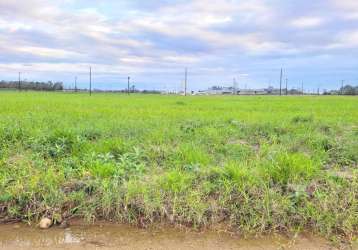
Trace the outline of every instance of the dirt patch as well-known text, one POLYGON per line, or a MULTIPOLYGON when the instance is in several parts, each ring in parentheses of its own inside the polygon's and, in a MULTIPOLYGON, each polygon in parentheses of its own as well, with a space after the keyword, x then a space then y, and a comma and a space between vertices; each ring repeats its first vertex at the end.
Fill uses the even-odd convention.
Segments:
POLYGON ((205 231, 201 232, 185 229, 165 228, 157 229, 140 229, 124 225, 110 224, 100 224, 88 226, 77 223, 73 223, 68 229, 62 229, 55 227, 44 231, 21 224, 9 225, 0 225, 0 249, 24 249, 28 250, 35 249, 140 249, 242 249, 250 250, 269 249, 315 249, 335 249, 326 241, 315 237, 304 235, 291 238, 275 235, 265 237, 246 239, 224 232, 205 231))

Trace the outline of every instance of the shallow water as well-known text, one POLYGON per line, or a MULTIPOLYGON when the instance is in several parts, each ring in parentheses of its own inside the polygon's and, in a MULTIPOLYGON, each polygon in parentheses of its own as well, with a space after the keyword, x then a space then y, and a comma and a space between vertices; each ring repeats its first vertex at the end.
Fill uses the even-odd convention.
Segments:
POLYGON ((289 239, 282 236, 274 236, 252 239, 245 239, 222 232, 223 233, 210 231, 200 232, 189 230, 169 228, 155 229, 140 229, 124 225, 102 224, 89 226, 79 225, 73 225, 66 229, 62 229, 54 227, 48 230, 43 230, 21 224, 13 225, 0 225, 0 249, 25 249, 29 250, 36 249, 136 249, 238 249, 254 250, 269 249, 296 249, 298 250, 334 249, 327 241, 309 236, 300 236, 293 239, 289 239))

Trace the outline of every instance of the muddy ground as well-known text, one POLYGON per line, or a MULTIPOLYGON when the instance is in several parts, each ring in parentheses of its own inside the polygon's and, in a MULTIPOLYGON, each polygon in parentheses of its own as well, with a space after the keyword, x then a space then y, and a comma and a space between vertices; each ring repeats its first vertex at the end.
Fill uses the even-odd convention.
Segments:
POLYGON ((35 227, 22 224, 0 225, 0 249, 25 249, 29 250, 36 249, 141 249, 243 249, 248 250, 293 249, 301 250, 338 249, 329 242, 318 237, 314 237, 309 235, 302 235, 294 237, 290 237, 275 235, 263 237, 246 239, 242 237, 225 232, 211 231, 204 231, 200 232, 186 229, 164 227, 164 228, 141 229, 124 225, 107 224, 86 225, 74 224, 65 229, 54 227, 47 230, 41 230, 35 227))

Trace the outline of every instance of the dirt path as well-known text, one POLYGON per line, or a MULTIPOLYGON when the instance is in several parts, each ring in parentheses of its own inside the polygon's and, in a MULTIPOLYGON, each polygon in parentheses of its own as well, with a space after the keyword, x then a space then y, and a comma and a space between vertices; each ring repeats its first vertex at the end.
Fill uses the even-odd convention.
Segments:
POLYGON ((82 226, 80 225, 72 226, 66 229, 54 228, 45 231, 19 224, 15 225, 0 225, 0 249, 24 249, 28 250, 37 249, 141 249, 240 249, 251 250, 294 249, 300 250, 335 249, 328 242, 321 239, 308 236, 301 236, 295 239, 287 239, 281 236, 273 236, 264 238, 252 239, 243 239, 237 236, 232 236, 227 233, 186 231, 177 229, 168 228, 160 229, 139 229, 127 226, 109 224, 90 226, 82 226))

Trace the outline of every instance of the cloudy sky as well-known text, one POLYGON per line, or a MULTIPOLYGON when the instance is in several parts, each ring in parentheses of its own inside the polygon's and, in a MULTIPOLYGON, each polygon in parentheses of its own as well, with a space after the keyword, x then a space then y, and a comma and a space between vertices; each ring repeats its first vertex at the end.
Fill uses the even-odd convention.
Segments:
POLYGON ((0 79, 17 80, 17 72, 21 71, 24 78, 31 80, 45 80, 62 81, 69 85, 73 83, 75 75, 83 86, 88 82, 88 67, 92 66, 94 74, 94 84, 96 88, 124 88, 126 78, 129 74, 138 88, 156 88, 179 89, 184 76, 184 68, 188 67, 189 74, 188 79, 190 89, 199 89, 214 85, 230 85, 235 77, 241 87, 255 87, 278 86, 279 71, 282 66, 290 87, 301 86, 301 81, 309 89, 338 87, 343 79, 348 83, 358 84, 358 0, 191 0, 18 0, 0 0, 0 79))

